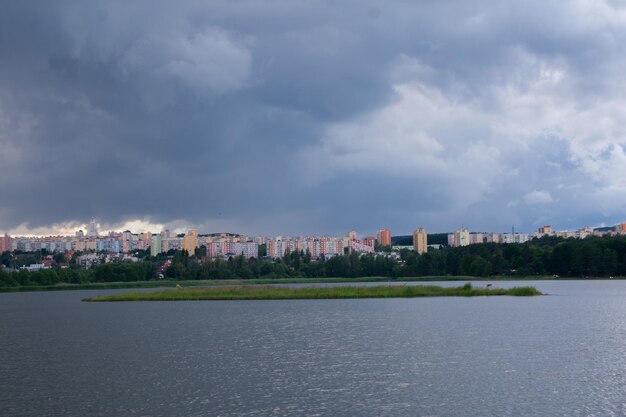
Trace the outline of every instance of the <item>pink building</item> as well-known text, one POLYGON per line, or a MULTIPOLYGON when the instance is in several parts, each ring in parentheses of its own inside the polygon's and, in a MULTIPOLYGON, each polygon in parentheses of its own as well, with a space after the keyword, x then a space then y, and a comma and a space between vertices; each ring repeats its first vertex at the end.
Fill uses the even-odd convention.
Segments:
POLYGON ((363 240, 363 245, 366 246, 373 248, 375 247, 376 238, 372 237, 365 237, 363 240))

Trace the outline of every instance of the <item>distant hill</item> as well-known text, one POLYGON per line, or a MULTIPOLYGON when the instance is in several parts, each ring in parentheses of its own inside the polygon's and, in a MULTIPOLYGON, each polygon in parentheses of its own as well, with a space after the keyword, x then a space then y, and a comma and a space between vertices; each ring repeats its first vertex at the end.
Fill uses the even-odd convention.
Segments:
MULTIPOLYGON (((436 234, 427 234, 427 240, 428 244, 434 244, 447 245, 447 239, 448 233, 438 233, 436 234)), ((391 240, 393 245, 404 246, 408 246, 413 244, 412 235, 402 235, 398 236, 392 236, 391 240)))

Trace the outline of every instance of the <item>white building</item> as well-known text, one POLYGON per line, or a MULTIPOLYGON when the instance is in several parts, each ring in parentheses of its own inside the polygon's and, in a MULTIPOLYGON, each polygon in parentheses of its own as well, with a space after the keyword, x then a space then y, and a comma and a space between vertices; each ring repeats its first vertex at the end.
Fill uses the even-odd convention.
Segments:
POLYGON ((455 246, 468 246, 470 243, 470 234, 468 230, 464 228, 462 228, 454 232, 454 240, 455 246))
POLYGON ((154 234, 151 238, 150 250, 151 256, 153 256, 154 257, 163 252, 162 248, 162 244, 161 235, 154 234))

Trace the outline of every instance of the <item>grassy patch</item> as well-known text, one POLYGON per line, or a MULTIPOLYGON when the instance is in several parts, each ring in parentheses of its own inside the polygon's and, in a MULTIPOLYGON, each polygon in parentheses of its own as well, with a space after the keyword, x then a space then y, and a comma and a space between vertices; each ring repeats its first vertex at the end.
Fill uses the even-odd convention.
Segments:
POLYGON ((449 296, 494 296, 498 295, 521 296, 542 295, 535 287, 517 287, 508 289, 490 288, 475 288, 469 283, 459 287, 449 287, 412 285, 394 286, 387 285, 375 286, 310 287, 300 287, 296 288, 275 286, 232 286, 216 288, 187 288, 149 292, 131 292, 123 294, 99 296, 82 300, 84 301, 172 301, 195 300, 267 300, 290 299, 327 299, 350 298, 403 298, 449 296))

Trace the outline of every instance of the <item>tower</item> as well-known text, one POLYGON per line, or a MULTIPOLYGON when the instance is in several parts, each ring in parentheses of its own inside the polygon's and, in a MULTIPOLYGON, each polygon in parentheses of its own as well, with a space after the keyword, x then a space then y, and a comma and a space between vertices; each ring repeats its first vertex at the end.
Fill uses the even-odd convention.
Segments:
POLYGON ((190 229, 183 239, 183 250, 185 250, 191 255, 195 255, 195 251, 198 246, 198 233, 197 229, 190 229))
POLYGON ((4 234, 4 237, 0 236, 0 254, 3 252, 12 250, 12 245, 11 238, 8 234, 4 234))
POLYGON ((97 237, 98 235, 97 224, 96 219, 92 219, 87 226, 87 236, 90 237, 97 237))
POLYGON ((460 246, 466 246, 470 244, 470 236, 469 232, 466 228, 462 228, 454 232, 454 238, 455 246, 459 247, 460 246))
POLYGON ((150 248, 151 256, 153 256, 154 257, 163 252, 162 247, 162 242, 160 234, 156 234, 151 236, 151 241, 150 248))
POLYGON ((380 230, 379 230, 377 234, 377 240, 379 245, 384 246, 391 246, 391 233, 389 228, 384 228, 380 230))
POLYGON ((423 227, 420 227, 413 232, 413 247, 415 252, 419 254, 427 253, 427 233, 423 227))

